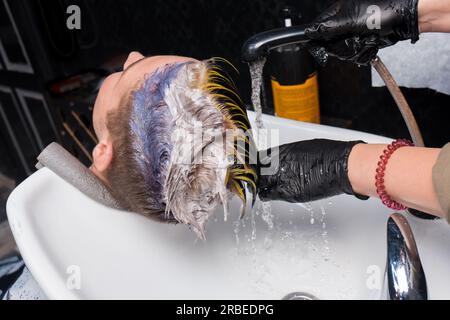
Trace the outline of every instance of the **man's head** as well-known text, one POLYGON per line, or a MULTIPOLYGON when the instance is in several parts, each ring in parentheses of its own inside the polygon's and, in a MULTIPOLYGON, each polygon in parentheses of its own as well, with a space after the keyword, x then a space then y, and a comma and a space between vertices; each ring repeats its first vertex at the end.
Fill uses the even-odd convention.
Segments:
POLYGON ((95 104, 93 112, 93 124, 95 132, 99 141, 93 152, 93 164, 91 168, 93 172, 105 182, 107 182, 105 174, 112 162, 113 158, 113 147, 111 133, 108 127, 108 117, 114 113, 125 112, 127 100, 138 87, 143 83, 145 75, 153 73, 165 65, 177 63, 181 63, 195 60, 189 58, 173 56, 158 56, 146 58, 141 54, 137 52, 131 52, 124 64, 123 71, 112 74, 105 79, 99 91, 95 104))
POLYGON ((238 100, 232 81, 221 73, 213 61, 199 61, 189 58, 173 56, 159 56, 144 58, 140 53, 132 52, 124 64, 124 71, 109 76, 102 85, 95 104, 93 118, 94 128, 99 141, 93 152, 92 171, 108 186, 123 208, 163 221, 179 221, 191 225, 200 236, 204 237, 203 228, 208 217, 220 202, 226 207, 229 191, 236 193, 245 201, 245 183, 249 184, 254 190, 256 177, 253 169, 248 164, 248 155, 237 147, 236 141, 250 142, 244 131, 249 129, 248 119, 238 100), (230 159, 230 149, 239 162, 230 159), (231 130, 233 139, 228 139, 231 130))

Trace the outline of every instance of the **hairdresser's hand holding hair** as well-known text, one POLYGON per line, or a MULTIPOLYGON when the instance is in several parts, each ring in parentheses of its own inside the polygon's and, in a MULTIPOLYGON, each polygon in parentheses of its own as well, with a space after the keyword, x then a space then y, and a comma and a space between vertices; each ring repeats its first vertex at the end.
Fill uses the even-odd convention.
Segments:
POLYGON ((297 203, 302 202, 308 202, 345 193, 345 194, 355 195, 348 177, 348 158, 353 147, 362 141, 347 142, 319 139, 289 143, 273 149, 260 152, 258 169, 259 177, 259 198, 265 201, 278 200, 297 203))
POLYGON ((419 40, 419 33, 426 32, 450 32, 450 0, 339 0, 319 16, 306 31, 307 35, 314 40, 312 52, 318 60, 324 62, 328 55, 337 57, 342 60, 351 61, 361 65, 367 65, 376 55, 379 49, 393 45, 399 41, 410 40, 414 43, 419 40))

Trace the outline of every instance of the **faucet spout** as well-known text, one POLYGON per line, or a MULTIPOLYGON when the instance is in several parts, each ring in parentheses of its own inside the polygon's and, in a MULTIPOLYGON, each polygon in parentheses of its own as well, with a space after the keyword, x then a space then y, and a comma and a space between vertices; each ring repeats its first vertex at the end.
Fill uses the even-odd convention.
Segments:
POLYGON ((389 298, 392 300, 427 300, 427 285, 424 271, 422 266, 414 236, 408 222, 405 217, 397 213, 393 213, 390 217, 387 224, 387 281, 389 298))
POLYGON ((249 63, 264 57, 267 56, 270 50, 281 46, 296 43, 306 44, 311 40, 305 35, 305 30, 309 25, 300 25, 302 26, 297 26, 274 29, 254 35, 245 42, 242 48, 242 61, 249 63))

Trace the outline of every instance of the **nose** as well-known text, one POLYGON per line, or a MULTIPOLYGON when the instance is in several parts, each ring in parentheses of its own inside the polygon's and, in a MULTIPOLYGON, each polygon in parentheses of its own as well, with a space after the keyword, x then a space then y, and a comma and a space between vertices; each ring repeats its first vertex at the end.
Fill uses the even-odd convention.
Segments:
POLYGON ((124 64, 123 69, 125 70, 129 66, 135 62, 140 60, 144 58, 144 57, 140 52, 134 51, 128 55, 127 59, 124 64))

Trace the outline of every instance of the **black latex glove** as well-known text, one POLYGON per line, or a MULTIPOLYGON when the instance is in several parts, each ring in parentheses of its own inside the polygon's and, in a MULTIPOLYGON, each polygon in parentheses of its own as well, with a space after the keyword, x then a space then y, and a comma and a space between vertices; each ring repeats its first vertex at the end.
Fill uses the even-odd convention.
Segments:
POLYGON ((326 62, 328 55, 335 56, 343 60, 351 61, 361 65, 367 65, 376 55, 379 49, 392 45, 403 40, 411 39, 414 44, 419 38, 418 15, 418 0, 339 0, 318 17, 306 31, 307 36, 314 40, 311 52, 321 64, 326 62), (376 15, 378 11, 379 18, 377 23, 376 15), (375 5, 379 10, 373 10, 375 5))
POLYGON ((258 172, 259 176, 258 189, 258 195, 262 201, 279 200, 298 203, 314 201, 344 193, 356 196, 361 199, 368 198, 354 194, 348 178, 348 156, 355 145, 364 142, 360 141, 347 142, 319 139, 302 141, 284 145, 277 148, 267 150, 259 153, 259 159, 258 172), (274 169, 272 174, 267 175, 270 160, 274 169))

